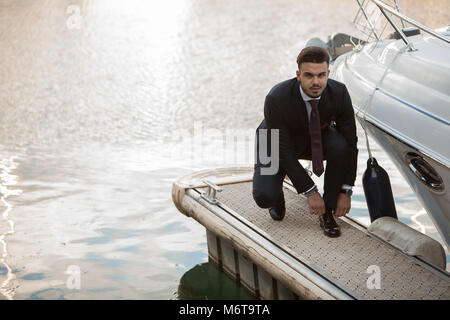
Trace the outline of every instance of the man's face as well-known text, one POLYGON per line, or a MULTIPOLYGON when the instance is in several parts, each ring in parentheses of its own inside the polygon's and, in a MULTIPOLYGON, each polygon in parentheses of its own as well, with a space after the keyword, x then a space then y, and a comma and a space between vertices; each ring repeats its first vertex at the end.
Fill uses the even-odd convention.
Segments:
POLYGON ((303 62, 300 66, 300 70, 296 70, 297 78, 301 84, 303 92, 309 96, 313 98, 319 97, 322 93, 326 86, 330 70, 329 71, 327 62, 317 63, 307 62, 303 62))

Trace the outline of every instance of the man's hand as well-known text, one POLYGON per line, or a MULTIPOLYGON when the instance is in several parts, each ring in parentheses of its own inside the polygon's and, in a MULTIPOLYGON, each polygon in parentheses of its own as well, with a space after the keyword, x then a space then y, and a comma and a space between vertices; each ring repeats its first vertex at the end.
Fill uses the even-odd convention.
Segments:
POLYGON ((337 202, 337 206, 335 211, 334 212, 335 216, 340 217, 345 215, 350 211, 351 205, 351 198, 347 195, 343 193, 340 193, 338 196, 337 202))
POLYGON ((326 210, 325 208, 325 204, 322 198, 319 193, 320 192, 315 192, 315 193, 307 198, 311 214, 320 215, 324 214, 326 210))

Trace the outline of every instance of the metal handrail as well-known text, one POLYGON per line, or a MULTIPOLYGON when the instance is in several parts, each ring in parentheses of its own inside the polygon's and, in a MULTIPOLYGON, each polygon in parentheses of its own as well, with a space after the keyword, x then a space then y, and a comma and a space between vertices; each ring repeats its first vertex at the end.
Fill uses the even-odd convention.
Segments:
MULTIPOLYGON (((398 2, 398 0, 393 1, 395 2, 396 9, 398 13, 401 13, 400 6, 398 2)), ((401 21, 404 29, 405 28, 407 27, 406 23, 403 19, 401 21)))
MULTIPOLYGON (((376 29, 367 13, 364 8, 364 2, 361 2, 361 0, 357 0, 358 3, 360 7, 360 9, 371 29, 377 40, 381 40, 381 35, 378 35, 377 29, 376 29)), ((358 13, 354 20, 354 22, 356 22, 358 17, 358 13)), ((358 12, 359 14, 359 11, 358 12)))
POLYGON ((382 13, 388 21, 394 28, 401 38, 403 40, 407 46, 409 51, 415 51, 415 49, 413 45, 408 40, 406 36, 403 32, 396 24, 392 17, 388 15, 388 13, 382 8, 380 8, 380 9, 382 13))
MULTIPOLYGON (((398 12, 391 7, 378 0, 369 0, 379 7, 382 12, 383 12, 383 10, 387 11, 392 14, 416 27, 421 30, 435 37, 448 43, 450 43, 450 39, 447 38, 439 34, 433 30, 408 17, 403 14, 399 12, 398 12)), ((408 44, 408 41, 404 43, 408 44)), ((394 29, 396 26, 393 25, 394 29)), ((392 24, 390 20, 389 22, 392 24)), ((405 39, 402 40, 405 41, 405 39)))

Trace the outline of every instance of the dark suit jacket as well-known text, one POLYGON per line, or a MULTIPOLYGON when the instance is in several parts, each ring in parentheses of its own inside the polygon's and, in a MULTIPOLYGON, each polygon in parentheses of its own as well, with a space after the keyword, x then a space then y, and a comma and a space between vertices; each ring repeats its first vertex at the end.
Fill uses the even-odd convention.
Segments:
MULTIPOLYGON (((279 145, 280 163, 286 171, 298 193, 305 192, 314 185, 313 181, 298 161, 300 155, 306 153, 310 145, 309 122, 305 103, 302 98, 297 77, 280 83, 271 89, 266 98, 264 108, 264 119, 258 128, 279 129, 279 145)), ((336 124, 336 129, 344 136, 350 147, 351 159, 348 166, 343 184, 354 185, 357 166, 357 139, 354 113, 350 97, 345 85, 332 79, 328 79, 327 85, 322 93, 319 105, 320 118, 322 123, 334 120, 336 124)))

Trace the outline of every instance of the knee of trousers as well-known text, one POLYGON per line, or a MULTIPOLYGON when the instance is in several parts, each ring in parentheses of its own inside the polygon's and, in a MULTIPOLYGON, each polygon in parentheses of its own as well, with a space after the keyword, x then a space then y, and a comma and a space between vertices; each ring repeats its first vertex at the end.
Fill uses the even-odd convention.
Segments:
POLYGON ((261 208, 269 208, 273 206, 276 202, 278 198, 278 195, 272 195, 265 193, 253 192, 253 197, 257 205, 261 208))
POLYGON ((327 151, 327 155, 335 157, 336 156, 345 155, 349 153, 350 149, 349 145, 343 136, 335 136, 332 143, 328 145, 327 151))

